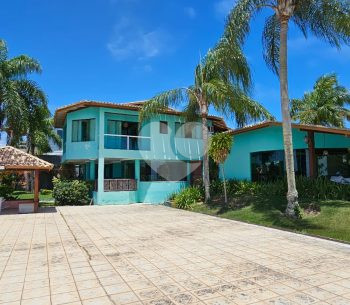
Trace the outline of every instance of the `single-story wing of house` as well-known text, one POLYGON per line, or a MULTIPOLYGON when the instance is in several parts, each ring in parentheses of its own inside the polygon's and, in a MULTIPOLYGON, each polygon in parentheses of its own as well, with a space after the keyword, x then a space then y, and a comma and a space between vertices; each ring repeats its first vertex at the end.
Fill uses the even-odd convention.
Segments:
MULTIPOLYGON (((229 131, 234 137, 232 149, 224 165, 225 175, 227 179, 233 179, 259 181, 264 181, 284 176, 285 171, 282 123, 278 122, 264 122, 242 128, 229 131)), ((313 125, 292 124, 292 133, 294 152, 294 157, 295 171, 296 175, 311 176, 337 176, 350 177, 350 161, 349 157, 350 141, 350 129, 335 128, 313 125)))

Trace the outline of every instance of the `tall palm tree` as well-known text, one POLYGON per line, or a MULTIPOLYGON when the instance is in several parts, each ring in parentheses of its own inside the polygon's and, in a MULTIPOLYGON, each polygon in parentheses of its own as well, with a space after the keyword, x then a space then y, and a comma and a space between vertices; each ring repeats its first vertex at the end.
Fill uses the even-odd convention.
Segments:
POLYGON ((264 9, 270 10, 272 15, 266 18, 265 24, 262 37, 263 38, 264 58, 268 66, 279 76, 280 82, 280 89, 281 105, 283 124, 283 134, 287 176, 288 186, 286 215, 295 217, 295 211, 298 206, 298 193, 296 189, 293 152, 291 121, 289 103, 287 61, 287 43, 289 23, 292 22, 297 26, 306 37, 309 32, 335 46, 339 48, 342 43, 350 44, 350 2, 346 0, 237 0, 235 5, 229 15, 224 35, 225 39, 234 44, 243 44, 250 30, 250 23, 253 18, 264 9))
POLYGON ((142 121, 170 106, 181 106, 185 102, 185 115, 187 120, 191 120, 201 118, 203 143, 203 181, 205 189, 205 199, 207 202, 210 198, 210 193, 208 145, 208 133, 207 122, 209 107, 213 106, 215 110, 226 115, 231 114, 236 121, 240 126, 251 120, 255 120, 267 118, 272 119, 272 117, 268 111, 258 103, 248 98, 245 93, 250 85, 250 72, 245 58, 240 49, 232 45, 226 45, 223 40, 221 44, 209 52, 204 59, 200 61, 195 70, 194 77, 194 84, 187 87, 166 91, 154 97, 143 105, 140 115, 140 120, 142 121))
POLYGON ((25 97, 35 96, 35 100, 40 102, 44 105, 47 106, 46 98, 42 98, 43 93, 34 82, 27 79, 27 75, 31 73, 41 73, 41 66, 36 60, 26 55, 22 55, 9 59, 7 46, 4 40, 0 40, 0 130, 7 132, 9 144, 14 145, 19 141, 20 137, 24 134, 30 120, 29 111, 25 97))
POLYGON ((291 104, 291 113, 292 119, 303 124, 321 125, 326 126, 343 128, 345 124, 345 120, 350 120, 350 111, 345 107, 350 104, 350 93, 348 89, 338 84, 337 76, 333 74, 322 76, 317 80, 311 92, 305 93, 301 99, 292 99, 291 104))

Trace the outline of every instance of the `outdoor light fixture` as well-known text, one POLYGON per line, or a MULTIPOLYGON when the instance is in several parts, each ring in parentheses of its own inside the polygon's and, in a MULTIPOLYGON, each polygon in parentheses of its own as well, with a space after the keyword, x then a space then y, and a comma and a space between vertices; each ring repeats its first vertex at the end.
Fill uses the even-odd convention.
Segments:
POLYGON ((306 136, 304 137, 304 141, 307 145, 309 142, 308 136, 306 136))
POLYGON ((324 150, 323 153, 324 156, 328 156, 328 151, 326 150, 324 150))

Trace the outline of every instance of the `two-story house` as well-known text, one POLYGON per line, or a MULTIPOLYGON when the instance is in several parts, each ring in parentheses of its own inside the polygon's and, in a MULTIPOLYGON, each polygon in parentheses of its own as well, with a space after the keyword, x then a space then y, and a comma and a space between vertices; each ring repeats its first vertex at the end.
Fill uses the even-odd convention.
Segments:
MULTIPOLYGON (((78 175, 87 180, 96 181, 93 197, 95 204, 156 203, 164 202, 170 195, 188 185, 197 177, 201 177, 202 165, 203 144, 200 122, 185 123, 182 113, 170 108, 140 124, 139 111, 144 102, 136 102, 120 104, 103 102, 82 101, 55 110, 54 120, 56 128, 63 128, 63 151, 62 162, 75 165, 78 175)), ((208 128, 211 132, 228 130, 225 123, 220 117, 208 116, 208 128)))

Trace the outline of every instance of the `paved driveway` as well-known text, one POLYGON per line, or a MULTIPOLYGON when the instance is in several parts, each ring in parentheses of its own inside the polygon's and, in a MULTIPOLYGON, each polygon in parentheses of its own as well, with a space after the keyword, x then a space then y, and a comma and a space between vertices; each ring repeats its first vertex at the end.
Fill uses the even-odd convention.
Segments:
POLYGON ((0 304, 13 305, 39 305, 54 304, 84 305, 125 304, 139 305, 206 304, 210 305, 233 304, 333 304, 350 304, 350 248, 344 245, 198 214, 157 206, 134 205, 117 207, 64 207, 51 212, 28 215, 0 215, 0 304))

